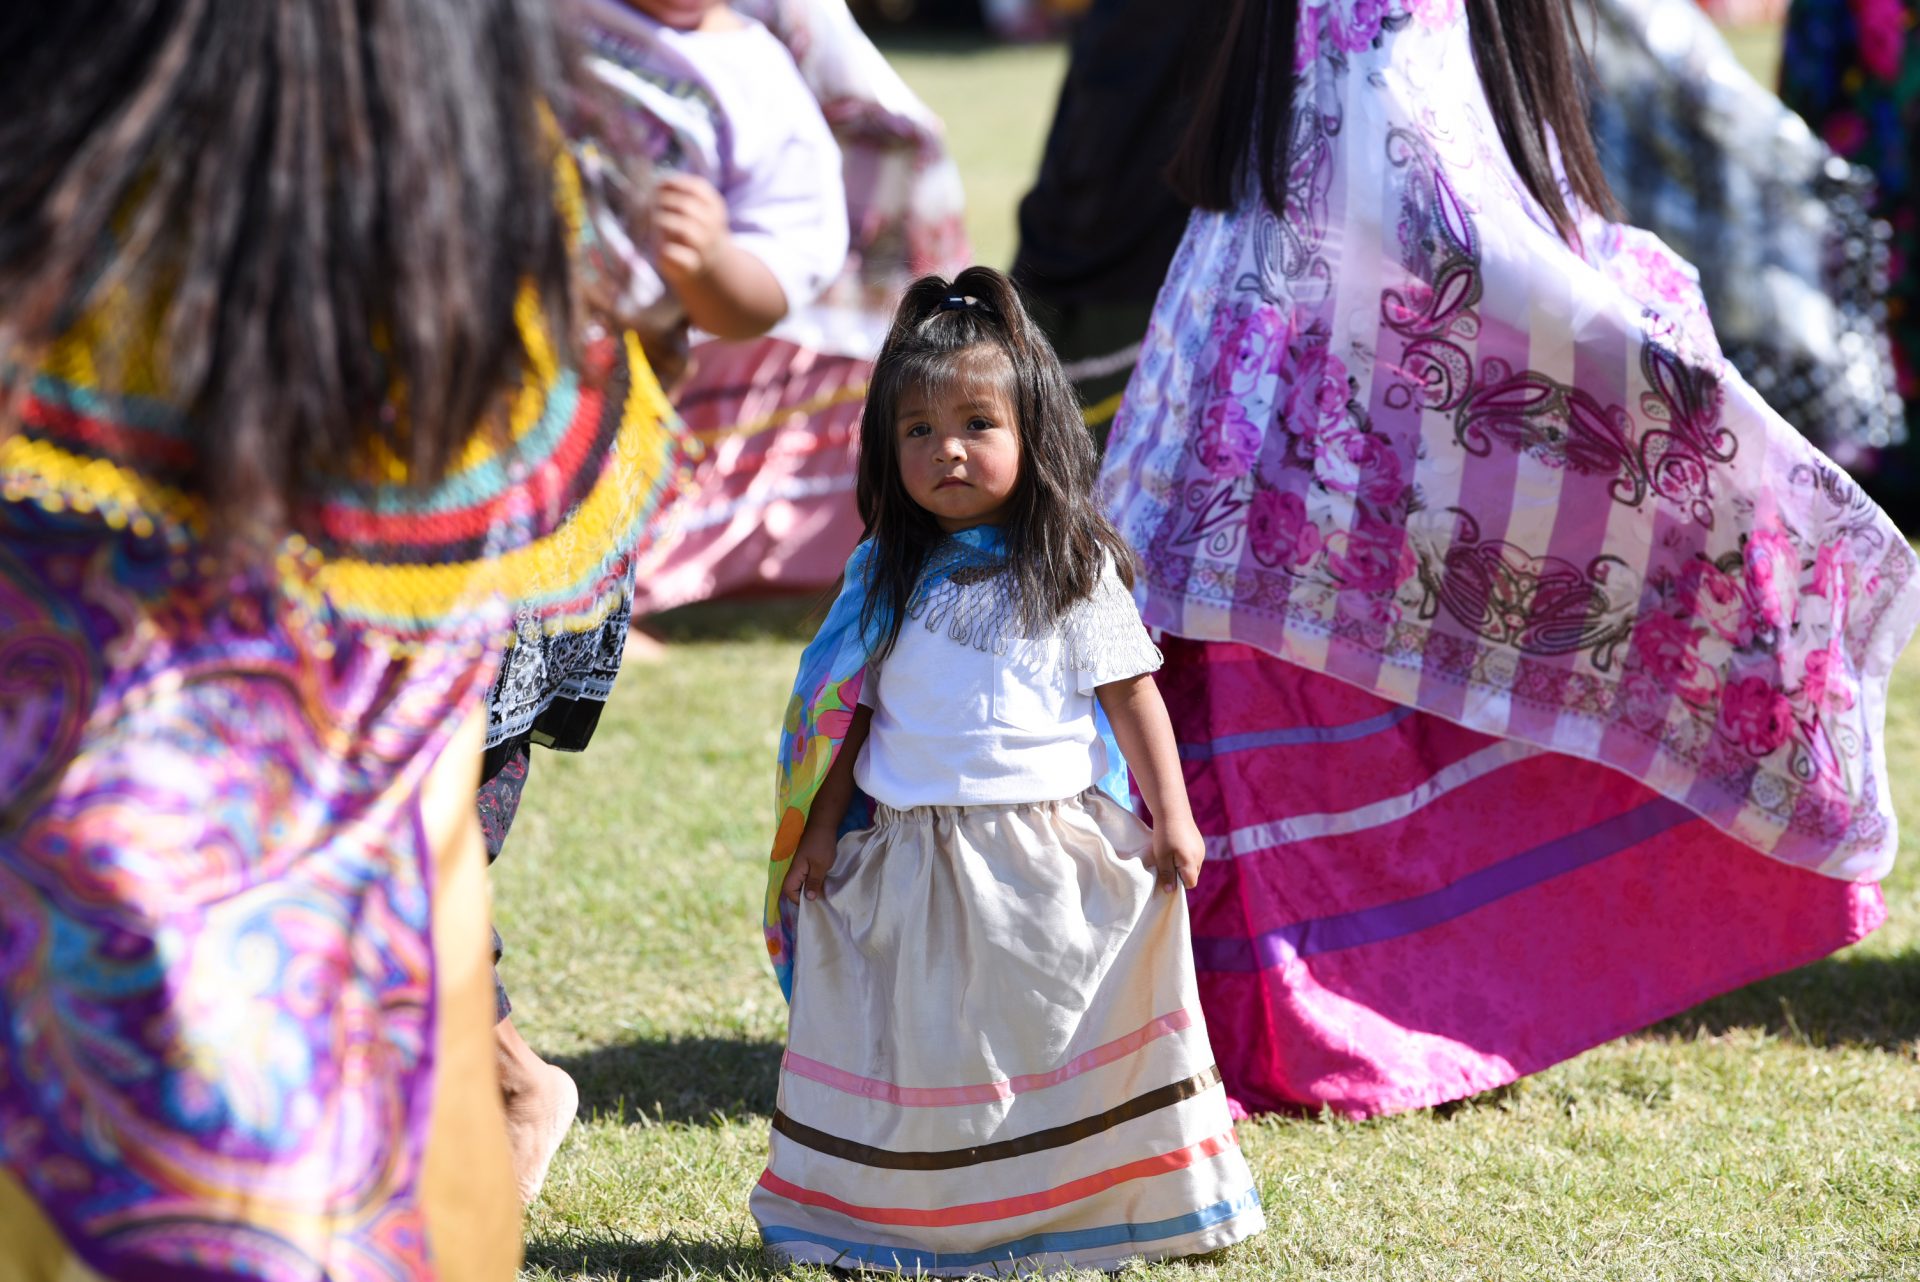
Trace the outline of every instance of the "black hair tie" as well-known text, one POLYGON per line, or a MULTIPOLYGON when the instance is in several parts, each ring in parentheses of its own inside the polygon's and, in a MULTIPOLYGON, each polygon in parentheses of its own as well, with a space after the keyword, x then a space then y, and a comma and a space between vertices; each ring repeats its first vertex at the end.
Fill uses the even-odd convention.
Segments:
POLYGON ((969 310, 977 305, 971 300, 961 295, 954 294, 948 296, 940 302, 937 311, 969 310))

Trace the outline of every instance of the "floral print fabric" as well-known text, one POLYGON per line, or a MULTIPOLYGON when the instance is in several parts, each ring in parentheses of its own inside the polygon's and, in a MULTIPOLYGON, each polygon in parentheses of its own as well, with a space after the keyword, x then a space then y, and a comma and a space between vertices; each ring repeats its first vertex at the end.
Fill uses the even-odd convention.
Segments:
MULTIPOLYGON (((418 811, 421 783, 460 720, 482 698, 494 664, 462 639, 416 639, 403 651, 368 626, 309 618, 291 589, 313 586, 309 569, 216 582, 193 572, 197 549, 106 527, 96 516, 0 501, 0 965, 0 1170, 18 1180, 86 1263, 117 1279, 391 1282, 433 1278, 420 1166, 434 1083, 435 1009, 427 846, 418 811)), ((0 1273, 8 1263, 8 1226, 0 1223, 0 1273)), ((510 622, 500 606, 483 614, 496 630, 510 622)))
POLYGON ((1472 728, 1614 766, 1758 850, 1838 877, 1871 880, 1885 871, 1896 847, 1881 744, 1887 676, 1920 611, 1915 557, 1885 514, 1761 401, 1721 357, 1691 268, 1650 234, 1582 212, 1578 249, 1557 235, 1510 165, 1479 82, 1458 0, 1335 0, 1301 6, 1285 215, 1249 197, 1232 213, 1196 213, 1171 270, 1104 464, 1104 494, 1145 566, 1139 590, 1147 623, 1194 639, 1235 640, 1472 728))

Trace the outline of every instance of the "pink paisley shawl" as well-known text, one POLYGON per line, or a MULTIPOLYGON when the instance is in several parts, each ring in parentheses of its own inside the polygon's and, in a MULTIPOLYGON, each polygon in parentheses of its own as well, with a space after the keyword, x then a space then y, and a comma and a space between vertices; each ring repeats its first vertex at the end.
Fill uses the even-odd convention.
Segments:
POLYGON ((1164 287, 1104 463, 1103 494, 1145 564, 1140 590, 1147 623, 1187 637, 1238 641, 1474 729, 1615 767, 1773 857, 1844 879, 1879 878, 1896 850, 1883 746, 1886 682, 1920 610, 1915 556, 1895 526, 1832 464, 1767 407, 1720 357, 1691 269, 1649 234, 1583 213, 1579 250, 1557 236, 1509 164, 1476 74, 1460 0, 1305 0, 1300 10, 1295 109, 1282 218, 1251 196, 1230 214, 1196 213, 1164 287))

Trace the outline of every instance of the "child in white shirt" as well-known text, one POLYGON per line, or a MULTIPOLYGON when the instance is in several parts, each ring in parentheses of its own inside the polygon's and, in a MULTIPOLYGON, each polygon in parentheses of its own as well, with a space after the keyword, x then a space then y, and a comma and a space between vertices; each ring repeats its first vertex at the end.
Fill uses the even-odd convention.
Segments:
POLYGON ((1094 448, 1065 375, 1002 274, 977 267, 910 287, 879 356, 862 426, 859 505, 869 536, 849 562, 844 591, 802 659, 780 751, 779 820, 769 878, 767 944, 793 1002, 767 1166, 749 1202, 767 1245, 784 1260, 914 1275, 1015 1274, 1207 1253, 1259 1231, 1264 1221, 1200 1016, 1184 895, 1198 877, 1205 844, 1193 822, 1167 715, 1149 674, 1161 663, 1125 585, 1133 556, 1093 499, 1094 448), (1122 752, 1155 823, 1151 830, 1127 808, 1122 752))
POLYGON ((763 25, 713 0, 576 0, 591 70, 625 114, 655 171, 648 241, 633 258, 635 303, 643 306, 667 296, 693 327, 722 339, 756 338, 819 295, 844 268, 849 241, 840 149, 789 52, 763 25))

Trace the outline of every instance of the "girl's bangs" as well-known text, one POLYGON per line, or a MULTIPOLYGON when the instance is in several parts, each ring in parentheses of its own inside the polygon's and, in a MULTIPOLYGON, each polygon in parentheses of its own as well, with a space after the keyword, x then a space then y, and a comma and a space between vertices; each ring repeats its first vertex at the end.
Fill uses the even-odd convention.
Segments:
POLYGON ((901 359, 901 377, 898 384, 902 403, 916 395, 926 401, 935 401, 952 394, 964 396, 989 391, 997 392, 1010 405, 1016 404, 1017 381, 1012 356, 999 344, 986 339, 952 350, 925 350, 904 355, 901 359))

